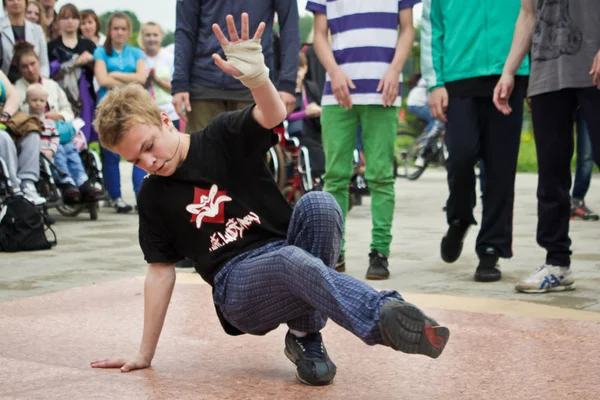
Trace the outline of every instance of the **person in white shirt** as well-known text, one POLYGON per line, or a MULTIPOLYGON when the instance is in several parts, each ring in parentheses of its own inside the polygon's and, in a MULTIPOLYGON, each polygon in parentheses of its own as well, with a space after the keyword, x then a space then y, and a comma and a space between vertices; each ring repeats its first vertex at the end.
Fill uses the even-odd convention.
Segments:
POLYGON ((441 127, 442 123, 434 118, 429 107, 429 99, 428 86, 426 80, 422 78, 420 73, 414 78, 418 78, 418 82, 411 90, 408 95, 407 102, 407 110, 411 113, 416 116, 426 124, 424 131, 424 133, 429 133, 435 128, 441 127))
POLYGON ((146 83, 146 87, 155 100, 160 109, 169 115, 175 127, 179 130, 179 118, 172 103, 171 84, 174 68, 174 54, 161 47, 163 36, 161 25, 153 21, 142 24, 138 38, 139 47, 143 50, 146 56, 145 61, 148 72, 148 77, 146 83))

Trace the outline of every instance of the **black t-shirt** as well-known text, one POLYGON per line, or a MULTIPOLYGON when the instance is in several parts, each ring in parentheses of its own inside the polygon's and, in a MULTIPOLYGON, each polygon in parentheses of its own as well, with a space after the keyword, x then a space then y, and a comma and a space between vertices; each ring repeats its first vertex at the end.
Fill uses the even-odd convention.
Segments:
MULTIPOLYGON (((11 83, 15 83, 21 76, 20 70, 16 64, 16 61, 13 57, 7 76, 11 83)), ((25 26, 23 25, 17 26, 19 25, 12 25, 12 29, 14 37, 14 43, 25 41, 25 26)), ((13 54, 14 57, 14 51, 13 54)))
POLYGON ((215 275, 225 263, 235 256, 274 241, 286 238, 292 209, 279 190, 264 160, 268 149, 277 142, 277 135, 259 125, 252 116, 252 106, 244 110, 225 113, 218 116, 202 131, 191 134, 189 151, 185 160, 171 177, 152 175, 143 180, 138 199, 140 245, 147 263, 174 263, 186 257, 194 259, 196 269, 205 281, 211 284, 215 275))
MULTIPOLYGON (((86 51, 93 55, 96 45, 90 40, 82 37, 78 38, 77 45, 73 48, 67 47, 62 40, 62 36, 59 36, 48 43, 48 57, 50 63, 57 61, 62 65, 63 64, 72 62, 74 55, 80 55, 86 51)), ((94 63, 93 61, 82 67, 82 69, 85 73, 88 84, 88 89, 93 99, 97 98, 95 92, 93 85, 94 71, 94 63)))

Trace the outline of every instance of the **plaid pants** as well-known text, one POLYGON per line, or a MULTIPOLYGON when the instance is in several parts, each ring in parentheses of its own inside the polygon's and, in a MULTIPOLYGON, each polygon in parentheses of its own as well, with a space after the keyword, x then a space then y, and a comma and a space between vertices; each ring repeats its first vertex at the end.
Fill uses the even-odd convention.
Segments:
POLYGON ((292 329, 304 332, 317 332, 324 327, 328 317, 370 345, 383 343, 378 327, 379 311, 386 302, 403 298, 395 291, 384 291, 378 292, 366 284, 350 276, 336 272, 334 268, 340 251, 343 224, 341 211, 333 196, 324 192, 310 192, 301 198, 294 210, 290 223, 287 240, 269 244, 260 248, 243 254, 231 260, 215 277, 214 301, 230 324, 246 333, 263 335, 285 322, 292 329))

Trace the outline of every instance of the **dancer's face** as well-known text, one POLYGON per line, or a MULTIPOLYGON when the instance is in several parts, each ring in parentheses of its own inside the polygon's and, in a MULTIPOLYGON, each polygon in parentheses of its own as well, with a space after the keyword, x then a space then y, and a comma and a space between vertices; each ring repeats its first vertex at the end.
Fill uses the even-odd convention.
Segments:
POLYGON ((123 134, 123 138, 120 143, 111 150, 121 155, 128 161, 149 173, 164 176, 171 176, 183 160, 184 149, 185 149, 184 139, 178 137, 181 135, 174 126, 166 113, 161 113, 161 117, 162 123, 161 127, 144 124, 137 124, 123 134))

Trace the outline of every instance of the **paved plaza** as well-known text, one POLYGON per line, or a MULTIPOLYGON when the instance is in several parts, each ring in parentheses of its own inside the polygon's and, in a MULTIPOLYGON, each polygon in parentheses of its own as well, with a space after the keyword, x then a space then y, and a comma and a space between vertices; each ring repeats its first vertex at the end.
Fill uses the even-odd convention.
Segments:
MULTIPOLYGON (((71 219, 52 211, 59 244, 53 250, 28 253, 0 253, 0 399, 426 399, 597 399, 600 388, 600 222, 572 221, 571 230, 574 269, 578 290, 565 293, 530 295, 515 293, 514 284, 544 262, 544 252, 535 242, 537 176, 523 173, 517 177, 513 260, 501 260, 502 281, 493 283, 475 283, 472 276, 478 261, 473 249, 478 227, 470 231, 461 260, 449 266, 440 259, 439 244, 446 228, 443 207, 447 194, 444 170, 429 170, 417 181, 396 180, 397 196, 390 263, 391 279, 369 283, 378 289, 395 289, 451 329, 450 341, 443 355, 436 360, 394 352, 390 348, 367 346, 331 321, 322 333, 330 355, 339 370, 332 386, 317 388, 300 385, 294 378, 295 367, 283 356, 285 326, 263 337, 250 336, 230 337, 222 331, 211 304, 211 288, 189 269, 180 271, 161 340, 151 369, 124 374, 113 370, 92 370, 88 365, 93 359, 136 354, 141 338, 143 315, 143 285, 146 268, 137 239, 137 214, 119 215, 103 207, 98 221, 90 221, 86 213, 71 219)), ((367 269, 370 238, 369 197, 350 212, 347 227, 347 273, 362 280, 367 269)), ((595 176, 586 202, 593 210, 600 209, 600 175, 595 176)), ((130 166, 122 165, 124 198, 131 201, 130 166)))

